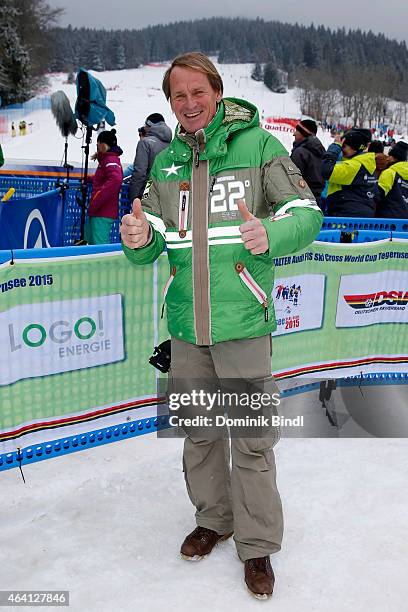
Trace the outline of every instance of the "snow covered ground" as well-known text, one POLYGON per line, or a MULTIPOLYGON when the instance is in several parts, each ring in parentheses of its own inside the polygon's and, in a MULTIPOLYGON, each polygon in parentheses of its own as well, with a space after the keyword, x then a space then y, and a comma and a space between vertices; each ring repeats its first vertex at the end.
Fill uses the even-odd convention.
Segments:
POLYGON ((157 439, 155 433, 27 466, 24 470, 27 483, 23 484, 18 469, 0 473, 2 541, 1 589, 70 589, 70 609, 74 612, 153 612, 189 610, 195 612, 252 611, 262 607, 279 612, 398 612, 406 609, 405 583, 406 579, 408 530, 406 518, 408 457, 405 440, 367 439, 283 439, 276 448, 279 486, 284 506, 285 532, 282 552, 272 557, 276 580, 274 596, 268 603, 255 601, 247 592, 243 580, 243 566, 236 554, 232 540, 222 544, 206 559, 197 563, 183 562, 178 553, 181 542, 194 525, 193 509, 188 499, 181 470, 181 440, 157 439))
MULTIPOLYGON (((144 124, 146 117, 153 112, 161 112, 169 126, 174 130, 177 122, 161 89, 163 75, 168 65, 146 66, 136 70, 129 70, 94 73, 102 82, 107 89, 107 104, 115 113, 117 122, 118 142, 124 151, 123 160, 129 163, 133 162, 138 136, 137 128, 144 124)), ((235 65, 218 65, 224 84, 224 94, 228 96, 246 99, 257 106, 261 117, 267 118, 271 116, 299 118, 302 114, 293 89, 283 94, 272 93, 261 83, 250 78, 253 64, 235 65)), ((64 140, 59 131, 50 110, 35 111, 26 117, 22 114, 20 118, 32 123, 31 132, 25 136, 12 138, 10 133, 2 138, 5 159, 62 160, 64 148, 64 140)), ((76 87, 65 83, 67 74, 51 74, 48 94, 61 89, 67 94, 73 108, 76 100, 76 87)), ((75 137, 69 136, 69 162, 81 162, 81 131, 75 137)), ((293 138, 290 133, 273 133, 280 138, 287 149, 291 149, 293 138)), ((326 145, 330 141, 329 133, 323 131, 320 135, 326 145)))

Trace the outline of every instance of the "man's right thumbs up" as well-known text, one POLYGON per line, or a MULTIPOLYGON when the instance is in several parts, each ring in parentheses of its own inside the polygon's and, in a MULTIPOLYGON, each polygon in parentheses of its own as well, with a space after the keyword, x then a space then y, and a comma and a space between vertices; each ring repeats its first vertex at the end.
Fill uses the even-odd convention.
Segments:
POLYGON ((148 243, 150 235, 150 227, 145 214, 142 209, 140 198, 136 198, 133 203, 132 208, 132 213, 123 216, 120 228, 121 239, 125 245, 132 249, 140 248, 144 246, 148 243))
POLYGON ((141 202, 140 198, 135 198, 132 206, 133 216, 137 219, 141 220, 146 219, 146 217, 142 209, 141 202))

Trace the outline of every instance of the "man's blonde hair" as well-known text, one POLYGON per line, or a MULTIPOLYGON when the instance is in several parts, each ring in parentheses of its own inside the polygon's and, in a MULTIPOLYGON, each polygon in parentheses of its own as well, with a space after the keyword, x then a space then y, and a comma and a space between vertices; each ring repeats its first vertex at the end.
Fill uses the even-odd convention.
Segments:
POLYGON ((167 70, 163 78, 162 88, 167 100, 169 100, 171 95, 170 88, 170 76, 172 69, 178 66, 184 68, 195 70, 206 75, 213 90, 217 92, 223 93, 223 83, 220 75, 212 62, 207 56, 200 52, 191 52, 177 56, 173 61, 171 65, 167 70))

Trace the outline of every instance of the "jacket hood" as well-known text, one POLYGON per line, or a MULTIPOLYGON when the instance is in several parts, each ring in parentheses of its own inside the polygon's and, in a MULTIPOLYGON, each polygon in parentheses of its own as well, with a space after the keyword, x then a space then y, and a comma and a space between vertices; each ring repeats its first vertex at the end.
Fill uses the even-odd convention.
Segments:
POLYGON ((322 158, 326 151, 320 140, 315 136, 308 136, 298 143, 294 143, 293 148, 294 149, 301 147, 305 148, 311 152, 317 157, 322 158))
POLYGON ((390 167, 391 168, 400 175, 403 180, 408 180, 408 162, 406 161, 403 161, 392 164, 390 167))
POLYGON ((157 138, 163 142, 169 144, 172 139, 172 132, 165 122, 160 122, 150 126, 146 137, 153 136, 157 138))
POLYGON ((356 159, 372 174, 376 171, 376 164, 375 153, 369 152, 363 152, 355 155, 350 158, 351 160, 356 159))

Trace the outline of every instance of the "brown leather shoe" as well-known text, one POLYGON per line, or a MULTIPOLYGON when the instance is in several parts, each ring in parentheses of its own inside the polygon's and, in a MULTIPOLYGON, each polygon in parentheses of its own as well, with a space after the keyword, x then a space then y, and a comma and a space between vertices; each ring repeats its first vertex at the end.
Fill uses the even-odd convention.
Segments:
POLYGON ((272 595, 274 586, 275 578, 270 562, 269 556, 250 559, 245 561, 245 581, 248 589, 252 595, 258 599, 267 599, 272 595))
POLYGON ((194 531, 187 535, 181 547, 181 555, 183 559, 190 561, 197 561, 203 559, 209 554, 210 554, 216 544, 227 539, 233 535, 233 532, 221 535, 214 531, 203 527, 198 526, 194 531))

